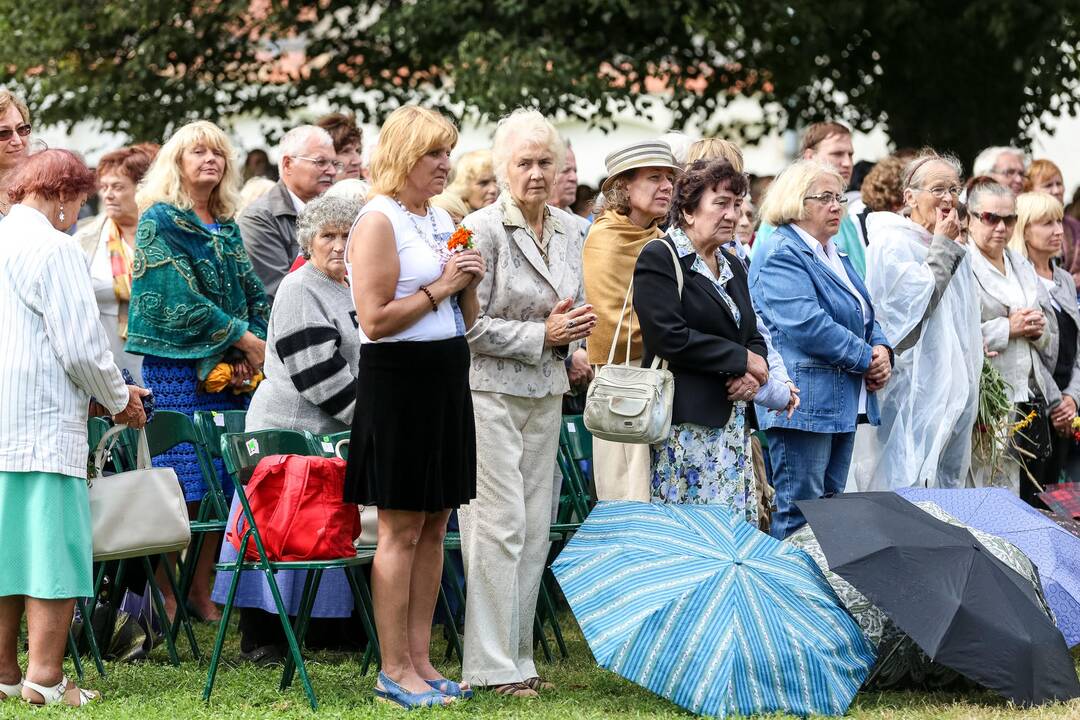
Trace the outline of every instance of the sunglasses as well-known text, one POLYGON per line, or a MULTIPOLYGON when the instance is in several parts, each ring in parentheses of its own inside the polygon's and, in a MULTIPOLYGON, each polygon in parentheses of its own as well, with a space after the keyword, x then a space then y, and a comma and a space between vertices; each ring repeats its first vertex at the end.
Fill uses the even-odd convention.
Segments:
POLYGON ((29 124, 22 124, 13 129, 9 128, 0 129, 0 142, 5 142, 10 140, 16 132, 21 137, 25 137, 29 136, 32 130, 32 126, 29 124))
POLYGON ((994 227, 1003 222, 1007 228, 1012 227, 1016 224, 1018 219, 1016 214, 1006 215, 999 215, 995 213, 987 212, 973 213, 982 223, 990 227, 994 227))

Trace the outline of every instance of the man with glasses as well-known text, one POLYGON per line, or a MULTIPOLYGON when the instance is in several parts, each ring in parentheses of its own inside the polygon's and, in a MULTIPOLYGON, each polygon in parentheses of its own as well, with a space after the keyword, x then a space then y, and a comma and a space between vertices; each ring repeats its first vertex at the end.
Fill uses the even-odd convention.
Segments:
POLYGON ((296 222, 297 216, 307 203, 324 193, 334 182, 342 166, 337 157, 332 138, 326 130, 312 125, 303 125, 287 132, 278 145, 280 179, 276 186, 245 209, 237 218, 244 244, 256 273, 263 283, 268 296, 272 302, 278 286, 299 253, 296 222))
MULTIPOLYGON (((840 122, 823 122, 809 125, 802 136, 800 155, 802 159, 817 161, 836 170, 843 180, 845 190, 851 180, 853 168, 853 148, 851 130, 840 122)), ((860 236, 856 221, 846 211, 847 197, 842 201, 845 205, 838 231, 833 240, 838 250, 847 255, 860 278, 865 278, 865 246, 860 236)), ((775 229, 763 222, 757 232, 755 242, 751 249, 751 263, 750 280, 751 284, 755 282, 754 260, 759 268, 763 263, 764 256, 771 252, 777 242, 770 237, 775 229)))
POLYGON ((1026 164, 1024 152, 1014 147, 995 146, 983 150, 976 158, 973 164, 973 177, 990 176, 1017 195, 1023 191, 1026 164))

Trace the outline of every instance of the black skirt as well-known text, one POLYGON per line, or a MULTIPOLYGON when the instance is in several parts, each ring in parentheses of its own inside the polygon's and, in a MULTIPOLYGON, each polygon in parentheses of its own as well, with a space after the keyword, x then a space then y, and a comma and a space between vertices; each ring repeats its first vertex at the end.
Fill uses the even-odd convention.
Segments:
POLYGON ((361 347, 358 372, 357 395, 343 495, 346 501, 387 509, 428 512, 457 508, 476 497, 475 425, 469 383, 470 351, 463 336, 441 341, 369 343, 361 347))

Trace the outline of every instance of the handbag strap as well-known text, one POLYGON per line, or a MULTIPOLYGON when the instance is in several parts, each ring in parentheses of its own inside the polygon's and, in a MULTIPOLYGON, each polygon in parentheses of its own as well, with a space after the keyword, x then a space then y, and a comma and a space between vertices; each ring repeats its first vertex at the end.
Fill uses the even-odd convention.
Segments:
MULTIPOLYGON (((613 336, 608 358, 607 364, 613 364, 617 344, 624 318, 633 292, 634 281, 632 275, 625 295, 624 300, 613 336)), ((667 242, 662 237, 651 240, 643 246, 642 251, 650 244, 658 241, 666 247, 672 258, 676 277, 678 296, 681 302, 684 283, 683 269, 673 246, 667 242)), ((626 354, 624 364, 629 365, 630 359, 634 314, 631 310, 628 326, 628 331, 626 343, 626 354)), ((660 358, 655 356, 652 365, 653 369, 659 366, 660 358)), ((663 364, 666 368, 666 359, 663 364)))
MULTIPOLYGON (((128 429, 128 425, 118 424, 110 428, 102 435, 94 452, 94 466, 99 470, 104 467, 106 456, 112 450, 123 431, 128 429)), ((144 429, 139 429, 137 436, 136 469, 148 469, 152 466, 147 437, 144 429)))

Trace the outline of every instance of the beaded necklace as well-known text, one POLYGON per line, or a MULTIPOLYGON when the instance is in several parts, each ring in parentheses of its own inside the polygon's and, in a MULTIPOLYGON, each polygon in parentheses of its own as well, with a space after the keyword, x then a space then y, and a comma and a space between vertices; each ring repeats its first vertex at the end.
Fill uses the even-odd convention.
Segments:
POLYGON ((425 242, 428 246, 435 254, 440 262, 440 266, 444 266, 450 258, 452 254, 447 246, 437 241, 438 232, 432 207, 428 206, 427 216, 430 221, 432 233, 430 237, 424 232, 416 217, 396 196, 394 200, 405 213, 412 224, 416 232, 425 242))

